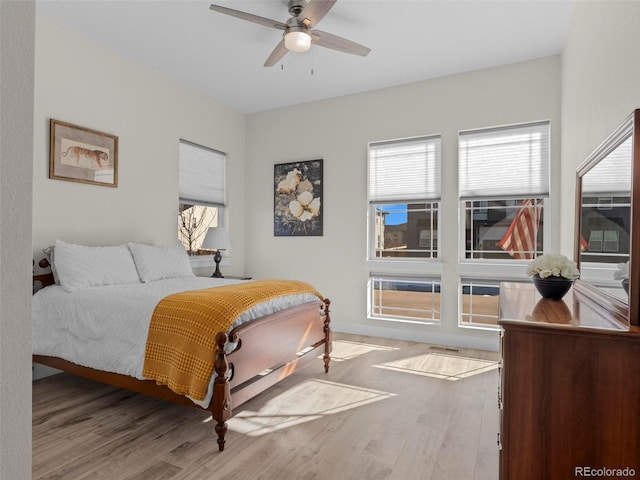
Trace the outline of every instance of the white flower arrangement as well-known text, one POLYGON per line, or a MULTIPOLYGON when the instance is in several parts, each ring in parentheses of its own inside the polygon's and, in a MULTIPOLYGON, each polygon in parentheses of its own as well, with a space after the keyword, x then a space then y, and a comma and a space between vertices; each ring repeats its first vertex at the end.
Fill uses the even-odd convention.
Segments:
POLYGON ((629 262, 627 261, 628 262, 618 264, 617 271, 615 271, 613 275, 615 280, 623 280, 628 279, 629 273, 629 262))
POLYGON ((539 275, 540 278, 546 278, 551 276, 562 277, 572 280, 579 278, 579 271, 576 263, 564 255, 553 253, 542 255, 530 261, 527 270, 527 275, 532 276, 539 275))

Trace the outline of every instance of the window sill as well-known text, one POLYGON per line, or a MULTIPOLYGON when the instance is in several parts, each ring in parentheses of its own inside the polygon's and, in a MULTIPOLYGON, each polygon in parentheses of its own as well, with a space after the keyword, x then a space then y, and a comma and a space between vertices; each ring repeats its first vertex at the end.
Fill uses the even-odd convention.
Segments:
POLYGON ((425 260, 408 260, 391 259, 383 260, 377 259, 375 260, 367 260, 366 264, 368 271, 383 273, 387 272, 413 274, 442 274, 445 265, 439 260, 423 259, 425 260))
POLYGON ((502 262, 504 263, 483 261, 484 262, 463 262, 458 265, 457 269, 459 277, 472 278, 495 279, 504 280, 522 280, 528 278, 526 273, 528 261, 512 261, 512 263, 502 262))

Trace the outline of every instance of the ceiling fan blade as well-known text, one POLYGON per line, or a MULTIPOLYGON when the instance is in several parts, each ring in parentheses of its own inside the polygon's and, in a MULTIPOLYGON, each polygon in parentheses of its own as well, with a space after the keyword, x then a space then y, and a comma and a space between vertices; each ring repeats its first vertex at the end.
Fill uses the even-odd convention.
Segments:
POLYGON ((314 28, 317 24, 329 11, 333 7, 337 0, 311 0, 304 8, 297 18, 301 22, 309 28, 314 28))
POLYGON ((255 23, 260 24, 265 26, 282 30, 286 29, 286 24, 278 21, 255 15, 240 11, 217 5, 211 4, 210 6, 210 10, 232 16, 255 23))
POLYGON ((275 48, 267 59, 264 65, 266 67, 270 67, 276 64, 288 51, 284 43, 284 39, 279 42, 279 43, 275 48))
POLYGON ((312 42, 316 45, 346 53, 362 56, 367 56, 371 49, 350 40, 325 32, 317 30, 311 31, 312 37, 312 42))

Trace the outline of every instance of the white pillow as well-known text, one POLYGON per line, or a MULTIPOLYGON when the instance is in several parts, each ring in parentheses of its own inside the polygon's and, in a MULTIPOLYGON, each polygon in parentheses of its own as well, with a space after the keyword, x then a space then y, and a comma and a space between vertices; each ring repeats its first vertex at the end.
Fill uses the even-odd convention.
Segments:
POLYGON ((134 262, 127 245, 94 247, 74 244, 56 240, 54 261, 55 267, 61 286, 65 291, 70 292, 87 287, 107 285, 140 283, 134 262))
POLYGON ((147 282, 169 278, 190 277, 195 276, 191 267, 189 257, 184 247, 179 243, 173 246, 154 246, 136 243, 129 243, 128 246, 132 254, 139 277, 142 282, 147 282))

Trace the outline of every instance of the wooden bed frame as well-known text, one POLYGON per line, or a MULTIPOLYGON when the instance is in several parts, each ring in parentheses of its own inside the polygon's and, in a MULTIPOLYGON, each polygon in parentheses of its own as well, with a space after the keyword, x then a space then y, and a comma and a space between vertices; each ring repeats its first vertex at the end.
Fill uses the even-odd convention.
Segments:
MULTIPOLYGON (((227 333, 219 332, 216 336, 215 368, 216 376, 213 387, 213 397, 207 409, 214 420, 219 450, 224 451, 227 421, 232 415, 232 407, 237 407, 293 373, 322 354, 325 373, 329 370, 331 347, 331 335, 329 310, 330 300, 324 300, 305 304, 272 314, 243 324, 227 333), (229 353, 224 350, 228 340, 236 344, 235 349, 229 353)), ((111 385, 173 402, 200 408, 186 397, 173 392, 167 387, 148 380, 141 380, 125 375, 101 371, 79 365, 59 358, 39 355, 33 355, 34 362, 111 385)), ((34 282, 39 281, 44 286, 54 284, 53 274, 33 275, 34 282)), ((43 268, 50 266, 44 258, 39 264, 43 268)))

